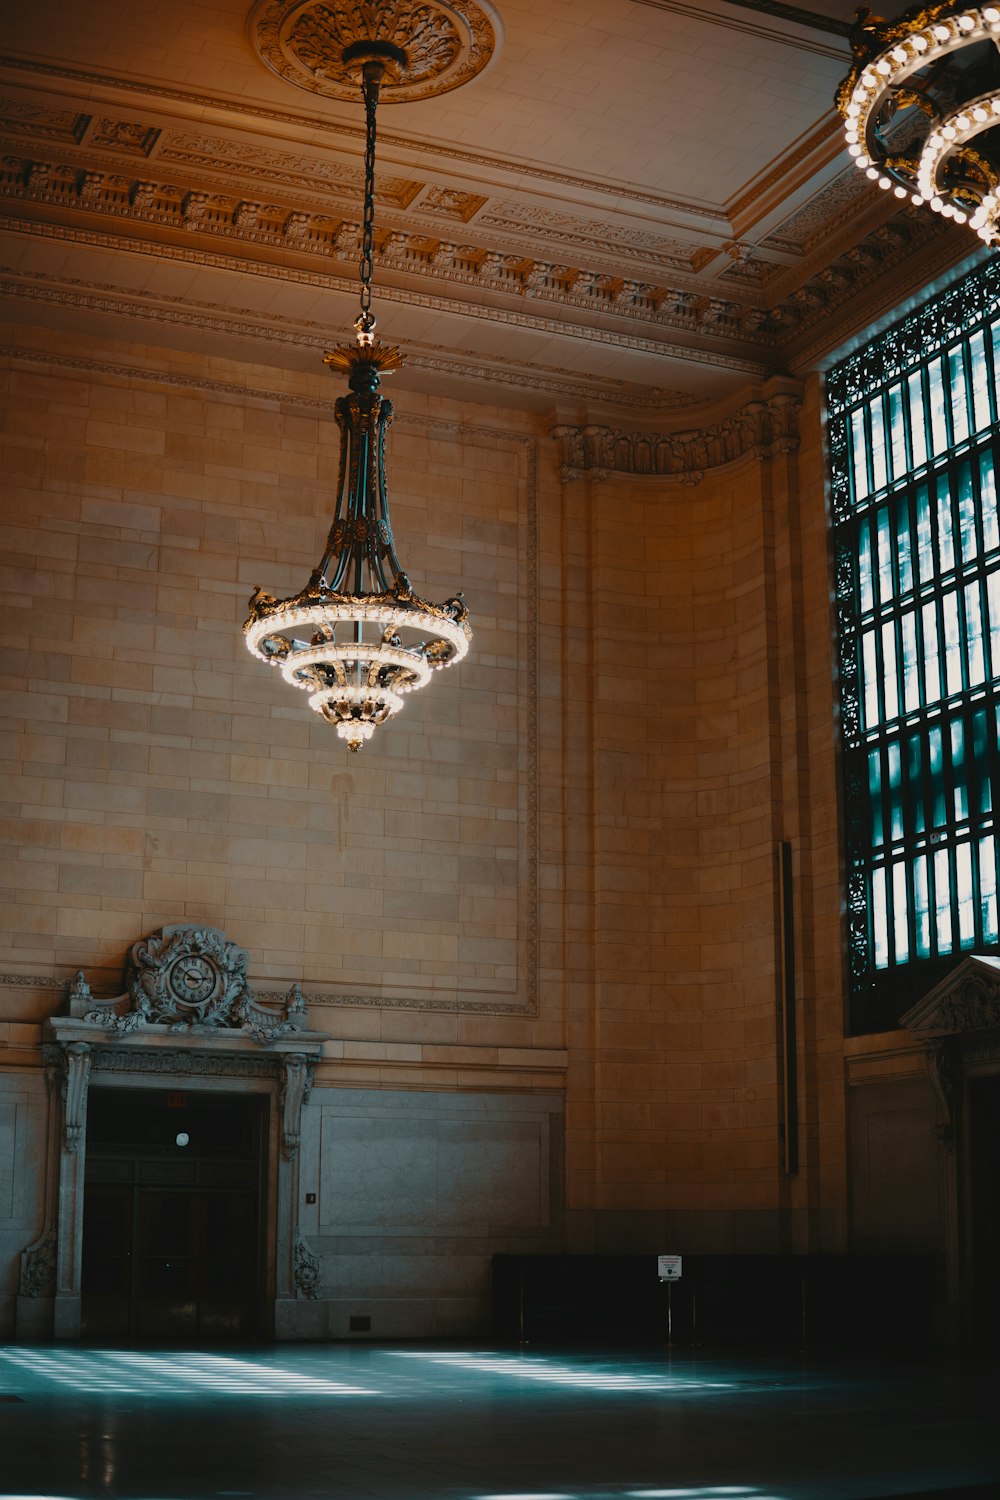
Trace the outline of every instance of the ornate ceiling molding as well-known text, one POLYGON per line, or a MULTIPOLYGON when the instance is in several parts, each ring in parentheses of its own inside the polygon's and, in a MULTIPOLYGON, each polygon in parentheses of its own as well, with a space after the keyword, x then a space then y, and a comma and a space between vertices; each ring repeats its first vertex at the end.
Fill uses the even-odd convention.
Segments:
MULTIPOLYGON (((705 8, 685 3, 681 0, 634 0, 639 4, 721 27, 728 31, 736 32, 798 50, 817 54, 845 62, 848 56, 846 41, 840 45, 821 42, 776 28, 742 20, 720 12, 717 7, 705 8)), ((828 31, 843 36, 843 23, 786 5, 757 3, 749 4, 747 0, 730 0, 730 4, 743 6, 791 23, 828 31)))
MULTIPOLYGON (((406 276, 470 289, 476 295, 465 300, 432 296, 421 302, 422 293, 385 286, 384 298, 547 331, 555 326, 565 336, 609 343, 759 375, 778 364, 777 351, 797 344, 802 334, 846 308, 860 322, 867 310, 858 297, 920 248, 949 239, 949 225, 929 224, 913 207, 906 207, 801 285, 795 286, 767 308, 759 306, 760 291, 736 281, 729 297, 662 285, 504 252, 491 247, 389 228, 380 236, 379 263, 406 276), (692 342, 682 346, 611 330, 614 322, 685 334, 692 342), (538 308, 538 315, 485 304, 482 293, 505 294, 538 308), (714 340, 714 348, 696 345, 703 338, 714 340), (572 317, 573 312, 587 313, 586 323, 572 317), (609 326, 591 325, 595 314, 609 326), (558 306, 571 316, 552 316, 558 306), (756 348, 758 360, 746 358, 756 348)), ((315 275, 302 266, 277 265, 241 257, 241 271, 338 287, 354 272, 360 233, 357 223, 283 204, 270 204, 117 173, 105 173, 13 156, 0 158, 0 197, 110 216, 124 225, 142 224, 261 247, 341 263, 344 271, 315 275)), ((8 229, 200 263, 231 266, 231 257, 166 243, 154 245, 123 233, 101 236, 82 228, 10 219, 8 229)))
POLYGON ((883 317, 898 316, 901 304, 907 297, 924 296, 936 278, 947 276, 969 258, 969 241, 962 231, 936 215, 921 214, 918 208, 907 208, 879 227, 785 298, 776 311, 788 333, 783 346, 788 368, 795 374, 813 368, 829 354, 883 317))
POLYGON ((554 426, 550 434, 563 445, 562 481, 579 480, 600 481, 615 477, 668 479, 690 484, 700 483, 706 471, 749 458, 758 460, 796 451, 799 443, 798 416, 802 396, 787 387, 743 406, 736 413, 702 429, 666 433, 618 430, 602 425, 554 426))
POLYGON ((5 97, 0 103, 0 128, 5 136, 47 140, 63 144, 77 144, 82 140, 92 122, 92 116, 73 108, 57 108, 24 100, 5 97))
POLYGON ((360 95, 356 73, 344 65, 341 54, 348 45, 363 39, 391 43, 406 50, 408 61, 405 70, 390 62, 382 84, 381 99, 383 103, 415 101, 448 92, 472 80, 490 63, 502 39, 502 28, 493 7, 474 0, 387 0, 365 3, 361 0, 256 0, 247 19, 247 36, 256 54, 270 70, 292 86, 329 97, 356 101, 360 95))
MULTIPOLYGON (((448 282, 586 310, 720 337, 768 343, 765 313, 759 307, 693 290, 661 286, 583 266, 560 265, 478 244, 457 244, 444 238, 390 229, 380 232, 377 249, 380 265, 448 282)), ((10 155, 0 158, 0 197, 109 215, 119 220, 293 250, 356 263, 362 227, 358 223, 284 204, 254 202, 234 193, 210 193, 194 187, 10 155)), ((420 184, 389 182, 390 200, 409 202, 420 184)))
POLYGON ((870 187, 854 167, 849 167, 819 192, 815 194, 767 234, 760 243, 764 247, 786 254, 801 256, 822 236, 829 234, 830 223, 860 202, 862 198, 869 200, 864 207, 871 207, 870 187))
MULTIPOLYGON (((593 179, 516 159, 508 160, 409 135, 398 135, 379 127, 380 151, 409 154, 418 150, 423 159, 458 162, 494 181, 508 177, 568 187, 584 198, 603 197, 615 206, 624 198, 693 220, 714 222, 724 234, 731 232, 728 212, 703 203, 643 190, 639 185, 606 179, 593 179)), ((12 74, 11 83, 25 88, 24 75, 83 85, 86 97, 105 91, 127 98, 164 99, 183 105, 191 118, 229 116, 235 126, 243 123, 259 129, 260 123, 286 126, 302 131, 304 143, 331 132, 331 121, 326 117, 254 105, 248 102, 145 82, 139 85, 129 78, 0 54, 0 71, 12 74)), ((363 129, 337 121, 336 136, 360 143, 365 138, 363 129)))
MULTIPOLYGON (((652 338, 581 321, 548 317, 472 300, 465 301, 382 284, 379 300, 559 335, 585 342, 665 356, 760 377, 769 373, 769 363, 724 350, 676 343, 663 338, 652 338)), ((168 244, 117 234, 106 234, 44 222, 7 218, 0 226, 7 231, 171 261, 233 270, 233 257, 184 245, 168 244)), ((241 257, 239 273, 342 292, 353 282, 353 260, 342 275, 241 257)), ((505 269, 499 256, 485 263, 483 279, 468 277, 469 283, 493 290, 517 290, 511 283, 490 275, 498 261, 501 274, 505 269)), ((33 289, 12 292, 70 305, 70 299, 61 288, 39 286, 33 289)), ((216 327, 187 312, 188 303, 162 315, 162 321, 216 327)), ((300 343, 299 337, 280 326, 261 335, 281 342, 300 343)), ((709 317, 719 314, 718 328, 723 328, 721 317, 730 304, 721 303, 707 307, 709 317)), ((698 324, 693 314, 673 325, 697 332, 698 324)), ((233 319, 220 331, 244 334, 248 331, 233 319)), ((144 301, 134 300, 139 316, 157 318, 157 312, 143 311, 144 301)), ((442 279, 453 282, 461 278, 458 272, 442 279)), ((404 269, 416 269, 421 263, 416 259, 404 269)), ((261 234, 246 237, 267 243, 261 234)), ((666 315, 660 320, 668 328, 671 321, 666 315)), ((581 304, 594 310, 594 301, 581 304)), ((269 243, 281 243, 275 235, 269 243)))

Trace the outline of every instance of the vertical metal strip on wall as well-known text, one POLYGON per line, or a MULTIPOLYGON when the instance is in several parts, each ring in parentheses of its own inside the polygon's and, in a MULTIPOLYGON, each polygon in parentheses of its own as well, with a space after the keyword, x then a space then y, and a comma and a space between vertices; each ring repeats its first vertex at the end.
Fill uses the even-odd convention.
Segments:
POLYGON ((783 840, 777 847, 779 912, 780 978, 779 991, 783 1110, 783 1146, 785 1175, 794 1175, 798 1170, 799 1158, 795 963, 791 844, 783 840))

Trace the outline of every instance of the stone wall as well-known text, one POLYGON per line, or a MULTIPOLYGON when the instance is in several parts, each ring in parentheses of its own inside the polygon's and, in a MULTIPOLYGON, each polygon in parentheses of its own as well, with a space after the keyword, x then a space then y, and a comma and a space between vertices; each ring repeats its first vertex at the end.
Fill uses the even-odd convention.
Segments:
POLYGON ((674 1246, 704 1251, 843 1248, 845 1231, 837 857, 826 545, 817 392, 811 388, 801 417, 805 440, 799 456, 777 452, 709 472, 699 485, 618 479, 568 486, 586 548, 579 559, 595 606, 593 631, 579 633, 586 660, 569 690, 578 695, 581 748, 590 751, 593 857, 581 948, 590 923, 591 982, 576 989, 581 1050, 570 1049, 570 1203, 581 1245, 602 1249, 674 1246), (776 849, 784 839, 792 845, 800 1025, 801 1171, 792 1181, 783 1174, 777 1012, 779 973, 776 849))
MULTIPOLYGON (((818 390, 807 388, 799 454, 750 455, 690 486, 658 477, 559 480, 557 446, 533 416, 399 394, 388 465, 398 548, 416 584, 436 599, 463 587, 473 614, 474 654, 441 677, 356 757, 243 648, 239 628, 253 586, 292 592, 319 557, 336 469, 335 382, 133 348, 58 347, 42 332, 11 328, 4 379, 5 839, 1 1021, 15 1046, 0 1061, 12 1078, 39 1077, 39 1022, 62 1003, 59 985, 82 966, 96 989, 118 990, 128 945, 164 923, 206 923, 246 948, 258 991, 303 984, 313 1025, 330 1035, 316 1090, 395 1130, 408 1095, 497 1100, 498 1120, 513 1100, 566 1101, 566 1155, 546 1221, 531 1228, 549 1248, 695 1251, 842 1250, 847 1242, 839 875, 826 534, 818 390), (801 1171, 789 1180, 781 1167, 775 849, 792 843, 799 1012, 801 1171)), ((322 1226, 331 1282, 378 1290, 350 1244, 396 1231, 355 1217, 345 1239, 332 1219, 322 1226)), ((418 1250, 381 1295, 430 1303, 451 1296, 418 1250)), ((509 1225, 480 1235, 479 1255, 514 1244, 509 1225)))

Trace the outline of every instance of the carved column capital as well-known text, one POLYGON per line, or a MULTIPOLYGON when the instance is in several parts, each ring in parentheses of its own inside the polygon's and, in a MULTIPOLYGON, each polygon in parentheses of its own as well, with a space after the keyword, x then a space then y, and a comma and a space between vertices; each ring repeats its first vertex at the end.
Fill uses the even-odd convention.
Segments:
POLYGON ((666 433, 653 431, 624 431, 597 424, 552 426, 549 434, 562 445, 561 476, 564 482, 576 479, 602 479, 615 475, 645 478, 669 478, 697 485, 706 471, 746 458, 766 460, 778 453, 794 453, 799 445, 798 416, 802 397, 789 389, 769 393, 746 404, 732 415, 701 428, 666 433))

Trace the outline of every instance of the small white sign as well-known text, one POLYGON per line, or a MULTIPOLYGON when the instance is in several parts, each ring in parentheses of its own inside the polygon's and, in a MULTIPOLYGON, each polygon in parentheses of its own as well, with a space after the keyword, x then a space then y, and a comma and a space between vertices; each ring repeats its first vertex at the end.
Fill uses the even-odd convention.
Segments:
POLYGON ((658 1255, 658 1276, 661 1281, 668 1281, 679 1280, 682 1275, 682 1255, 658 1255))

